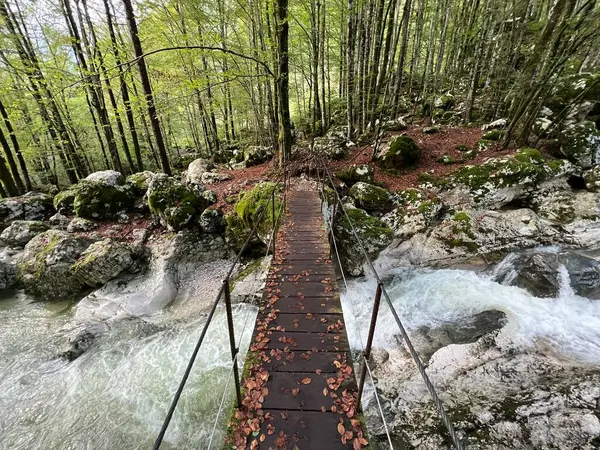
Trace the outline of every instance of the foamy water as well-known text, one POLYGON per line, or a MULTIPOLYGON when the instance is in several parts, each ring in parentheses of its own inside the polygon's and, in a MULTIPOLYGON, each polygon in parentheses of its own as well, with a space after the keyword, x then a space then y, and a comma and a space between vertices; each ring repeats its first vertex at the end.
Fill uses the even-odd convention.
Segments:
MULTIPOLYGON (((538 347, 551 350, 560 356, 587 363, 600 364, 600 301, 591 300, 575 295, 568 284, 568 274, 564 273, 560 277, 562 284, 558 298, 536 298, 521 288, 502 285, 492 281, 491 277, 464 270, 411 270, 395 269, 385 274, 386 286, 395 308, 409 333, 424 325, 435 327, 450 322, 459 322, 465 318, 489 310, 503 311, 507 315, 508 323, 502 331, 502 339, 509 345, 528 349, 538 347)), ((349 281, 348 290, 342 296, 343 308, 352 347, 358 349, 362 348, 366 339, 376 284, 374 280, 369 278, 349 281)), ((375 336, 375 345, 384 348, 395 344, 394 336, 400 333, 386 304, 383 300, 375 336)))

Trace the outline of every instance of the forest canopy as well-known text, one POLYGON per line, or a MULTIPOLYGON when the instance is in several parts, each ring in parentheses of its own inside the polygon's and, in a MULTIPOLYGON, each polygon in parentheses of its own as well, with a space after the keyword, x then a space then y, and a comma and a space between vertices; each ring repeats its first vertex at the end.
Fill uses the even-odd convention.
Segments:
POLYGON ((288 1, 94 0, 0 0, 1 43, 0 48, 0 127, 2 196, 17 195, 47 184, 67 186, 97 170, 113 169, 126 174, 147 170, 169 172, 186 168, 188 162, 200 156, 227 163, 236 149, 251 145, 278 146, 283 153, 290 151, 293 130, 296 139, 323 134, 333 126, 341 126, 349 141, 377 132, 377 123, 408 113, 456 124, 482 123, 505 117, 504 144, 529 142, 543 111, 552 110, 544 129, 558 129, 575 114, 593 120, 598 113, 580 106, 600 97, 600 8, 597 1, 557 0, 406 0, 288 1))

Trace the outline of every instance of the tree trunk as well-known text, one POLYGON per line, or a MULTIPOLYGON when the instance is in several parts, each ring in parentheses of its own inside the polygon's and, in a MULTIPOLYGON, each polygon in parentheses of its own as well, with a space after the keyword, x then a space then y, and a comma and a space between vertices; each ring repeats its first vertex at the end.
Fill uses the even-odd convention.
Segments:
POLYGON ((20 146, 13 128, 12 123, 5 108, 3 103, 0 100, 0 114, 1 114, 8 132, 11 141, 22 173, 25 181, 25 186, 28 192, 32 190, 32 186, 27 166, 20 149, 20 146))
POLYGON ((289 34, 288 11, 288 0, 277 0, 277 10, 276 14, 277 26, 277 33, 278 65, 277 80, 279 103, 279 136, 280 164, 284 164, 290 159, 292 143, 291 126, 289 103, 289 63, 288 46, 289 34))
POLYGON ((134 14, 131 0, 122 0, 125 8, 126 17, 129 28, 135 56, 137 59, 137 65, 148 110, 148 114, 150 118, 151 125, 157 146, 163 172, 171 176, 171 170, 167 153, 154 101, 151 84, 149 78, 142 48, 138 33, 137 25, 134 14))

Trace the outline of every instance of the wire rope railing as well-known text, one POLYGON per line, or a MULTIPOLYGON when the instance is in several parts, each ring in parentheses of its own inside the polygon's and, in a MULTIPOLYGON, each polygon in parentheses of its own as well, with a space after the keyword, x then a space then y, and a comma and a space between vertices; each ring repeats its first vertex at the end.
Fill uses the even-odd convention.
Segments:
POLYGON ((287 200, 288 178, 284 162, 283 173, 275 182, 270 193, 271 211, 268 211, 268 204, 261 210, 257 211, 258 215, 240 250, 234 259, 211 306, 204 325, 174 396, 153 447, 153 450, 158 450, 162 443, 187 382, 201 347, 219 304, 223 298, 225 304, 228 332, 232 361, 232 369, 235 386, 237 408, 241 407, 242 401, 238 361, 239 349, 236 345, 234 330, 233 315, 231 303, 231 290, 230 279, 235 269, 252 240, 257 234, 260 225, 264 224, 265 214, 271 214, 272 226, 267 252, 271 249, 275 254, 275 236, 287 200), (278 213, 276 206, 277 190, 283 188, 283 196, 278 213))
POLYGON ((326 162, 321 157, 321 165, 323 173, 323 179, 318 175, 319 182, 323 185, 323 196, 325 184, 331 186, 334 192, 330 231, 333 243, 341 270, 343 274, 335 241, 334 222, 338 208, 344 217, 350 228, 351 233, 363 256, 365 262, 375 278, 377 284, 366 347, 364 346, 359 382, 357 405, 361 407, 362 396, 366 377, 368 373, 375 390, 375 394, 385 426, 390 448, 393 448, 389 433, 377 394, 376 387, 368 361, 370 357, 380 304, 383 297, 402 336, 404 344, 412 358, 433 400, 436 410, 448 432, 454 447, 458 450, 463 450, 464 446, 458 437, 454 426, 445 410, 432 382, 427 374, 425 367, 408 334, 377 271, 374 266, 356 230, 353 222, 344 207, 326 162))

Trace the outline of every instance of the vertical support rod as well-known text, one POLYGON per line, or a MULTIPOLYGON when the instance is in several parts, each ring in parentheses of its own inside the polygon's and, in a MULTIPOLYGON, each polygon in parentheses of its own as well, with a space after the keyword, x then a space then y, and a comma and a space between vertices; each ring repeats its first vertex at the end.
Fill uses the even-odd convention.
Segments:
POLYGON ((335 239, 334 232, 334 225, 335 217, 337 213, 337 203, 334 198, 334 202, 332 210, 331 222, 329 240, 329 251, 330 249, 329 256, 329 260, 333 260, 333 248, 334 244, 333 240, 335 239))
POLYGON ((367 367, 367 363, 370 357, 374 335, 380 304, 382 292, 382 284, 378 282, 374 302, 371 320, 367 342, 363 357, 358 392, 357 405, 358 403, 359 410, 362 410, 361 400, 366 376, 367 367))
POLYGON ((272 239, 271 237, 272 245, 272 251, 273 257, 275 256, 276 244, 275 245, 276 235, 276 222, 275 201, 275 189, 273 189, 272 192, 272 228, 273 226, 272 233, 272 239))
POLYGON ((224 286, 225 302, 229 334, 232 359, 234 363, 233 368, 234 378, 236 390, 237 408, 241 408, 242 404, 241 393, 241 387, 240 383, 238 365, 236 357, 238 353, 238 349, 235 344, 235 340, 232 311, 229 278, 223 279, 224 286))

